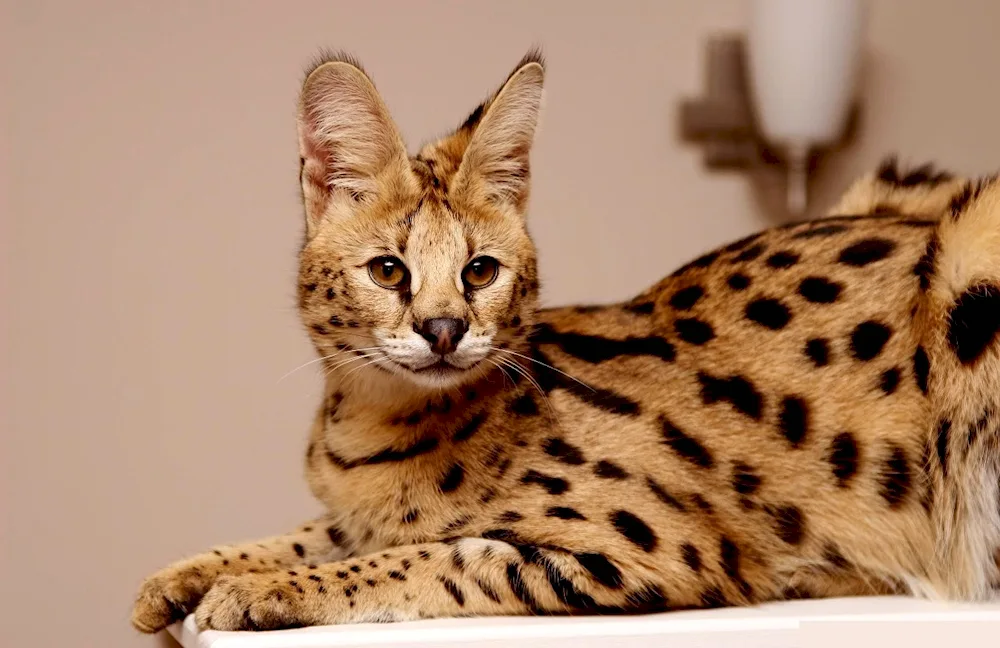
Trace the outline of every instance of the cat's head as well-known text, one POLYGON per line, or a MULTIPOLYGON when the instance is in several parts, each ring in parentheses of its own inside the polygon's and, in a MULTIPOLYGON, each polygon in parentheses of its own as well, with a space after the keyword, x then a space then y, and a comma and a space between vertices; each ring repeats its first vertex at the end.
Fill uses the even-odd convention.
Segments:
POLYGON ((446 388, 483 375, 524 347, 537 302, 536 254, 525 225, 529 190, 529 155, 542 102, 543 64, 537 52, 525 57, 495 94, 474 111, 455 132, 409 157, 401 136, 376 88, 358 63, 344 54, 326 57, 307 74, 300 97, 298 119, 302 193, 306 216, 306 241, 300 255, 299 302, 301 317, 331 372, 391 372, 430 388, 446 388))

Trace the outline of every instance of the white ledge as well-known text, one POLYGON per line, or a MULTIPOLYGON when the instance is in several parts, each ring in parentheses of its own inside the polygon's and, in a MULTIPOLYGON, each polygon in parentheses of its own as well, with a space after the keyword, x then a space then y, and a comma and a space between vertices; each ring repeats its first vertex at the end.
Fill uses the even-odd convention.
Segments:
POLYGON ((504 646, 531 648, 689 647, 796 648, 883 646, 890 648, 911 648, 922 646, 945 648, 1000 647, 1000 604, 952 604, 901 597, 871 597, 782 602, 753 607, 677 612, 637 616, 591 617, 497 617, 462 619, 441 619, 401 623, 327 626, 268 632, 197 632, 193 615, 168 629, 184 648, 321 648, 406 646, 412 648, 471 646, 497 648, 504 646))

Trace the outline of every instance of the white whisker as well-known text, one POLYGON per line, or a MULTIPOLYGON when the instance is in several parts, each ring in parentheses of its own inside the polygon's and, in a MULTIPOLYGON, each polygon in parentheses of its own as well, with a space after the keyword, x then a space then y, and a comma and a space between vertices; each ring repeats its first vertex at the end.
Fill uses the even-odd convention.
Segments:
POLYGON ((349 376, 359 370, 371 365, 381 362, 383 359, 381 356, 374 359, 359 366, 354 368, 346 374, 342 379, 346 381, 349 376))
POLYGON ((511 379, 512 384, 516 384, 513 379, 513 378, 508 375, 504 368, 500 363, 496 361, 491 358, 487 357, 485 360, 490 363, 497 367, 500 371, 505 383, 507 379, 511 379))
MULTIPOLYGON (((313 364, 334 358, 346 352, 354 350, 355 349, 340 349, 335 353, 317 358, 309 361, 293 369, 281 377, 276 383, 277 384, 281 382, 296 372, 304 368, 313 364)), ((378 349, 380 347, 373 347, 365 349, 356 349, 356 351, 370 351, 378 349)))
POLYGON ((502 357, 501 361, 507 366, 514 370, 528 381, 539 393, 546 405, 552 418, 555 418, 555 412, 546 394, 534 377, 523 367, 514 361, 502 357))
POLYGON ((551 365, 540 361, 520 353, 509 350, 491 346, 491 349, 498 352, 510 354, 537 364, 552 370, 576 382, 582 386, 596 392, 597 390, 571 375, 551 365))
POLYGON ((375 356, 378 354, 374 353, 365 353, 359 354, 351 358, 344 360, 329 368, 325 371, 324 375, 329 376, 336 372, 337 369, 357 361, 370 358, 375 356))

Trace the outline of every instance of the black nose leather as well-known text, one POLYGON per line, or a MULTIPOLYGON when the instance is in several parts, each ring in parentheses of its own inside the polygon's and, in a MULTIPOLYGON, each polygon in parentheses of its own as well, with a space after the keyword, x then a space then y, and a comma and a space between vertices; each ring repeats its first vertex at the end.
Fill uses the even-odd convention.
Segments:
POLYGON ((453 352, 469 326, 465 320, 452 318, 432 318, 424 321, 417 332, 430 343, 433 352, 442 355, 453 352))

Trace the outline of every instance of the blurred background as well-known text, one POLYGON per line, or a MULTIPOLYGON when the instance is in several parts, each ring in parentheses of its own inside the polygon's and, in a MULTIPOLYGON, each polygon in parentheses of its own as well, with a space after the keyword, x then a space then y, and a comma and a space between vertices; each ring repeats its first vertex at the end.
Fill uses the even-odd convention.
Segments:
MULTIPOLYGON (((701 147, 678 138, 678 104, 704 91, 706 42, 713 33, 744 31, 748 5, 742 0, 240 1, 27 1, 3 3, 5 143, 2 147, 2 381, 2 633, 4 646, 166 646, 169 639, 140 637, 127 623, 133 596, 142 577, 176 559, 214 544, 281 532, 318 511, 301 477, 306 431, 321 384, 309 367, 279 382, 285 373, 314 357, 294 313, 295 256, 302 234, 294 121, 296 95, 304 67, 320 47, 346 48, 364 61, 412 148, 458 124, 534 44, 543 45, 548 59, 547 105, 535 151, 530 227, 540 249, 545 304, 625 299, 703 250, 776 222, 742 172, 707 172, 701 147)), ((810 204, 823 206, 889 151, 913 162, 934 161, 959 173, 980 173, 1000 167, 1000 129, 997 125, 1000 3, 989 0, 873 0, 864 43, 861 129, 850 144, 830 156, 811 190, 810 204)))

